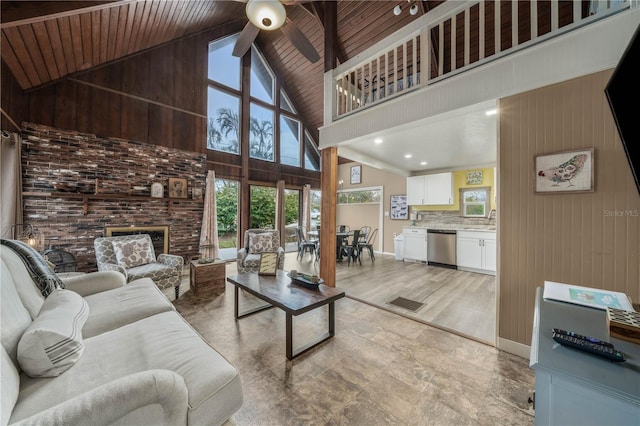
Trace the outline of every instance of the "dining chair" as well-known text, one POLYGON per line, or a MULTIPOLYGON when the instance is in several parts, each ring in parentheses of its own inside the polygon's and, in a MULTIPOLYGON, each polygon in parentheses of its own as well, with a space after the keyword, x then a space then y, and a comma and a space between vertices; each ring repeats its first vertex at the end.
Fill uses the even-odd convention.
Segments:
POLYGON ((360 230, 353 230, 353 238, 351 244, 347 245, 346 249, 347 254, 348 266, 353 258, 354 264, 357 259, 361 265, 361 262, 359 246, 360 230))
POLYGON ((298 242, 298 252, 297 257, 300 261, 303 259, 305 252, 309 252, 313 256, 316 249, 316 242, 305 239, 303 227, 299 226, 296 229, 297 238, 298 242))
POLYGON ((338 225, 336 229, 336 232, 344 233, 345 232, 350 232, 350 227, 347 225, 338 225))
POLYGON ((371 227, 369 226, 362 226, 360 229, 360 242, 366 243, 371 232, 371 227))
POLYGON ((377 227, 370 235, 367 241, 363 243, 363 242, 360 243, 358 248, 360 255, 363 250, 367 249, 369 253, 371 261, 375 261, 374 250, 374 246, 378 231, 377 227))

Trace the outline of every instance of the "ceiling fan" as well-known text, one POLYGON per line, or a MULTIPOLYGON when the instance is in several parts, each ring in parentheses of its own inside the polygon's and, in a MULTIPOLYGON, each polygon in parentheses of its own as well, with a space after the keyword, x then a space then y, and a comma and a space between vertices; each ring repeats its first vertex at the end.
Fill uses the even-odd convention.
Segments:
POLYGON ((299 3, 297 2, 282 2, 278 0, 246 0, 246 13, 249 21, 240 34, 236 43, 232 54, 237 57, 242 57, 249 49, 256 38, 260 30, 265 30, 269 31, 273 30, 280 29, 284 34, 306 59, 313 63, 317 62, 321 58, 312 44, 302 32, 286 14, 285 5, 299 3))

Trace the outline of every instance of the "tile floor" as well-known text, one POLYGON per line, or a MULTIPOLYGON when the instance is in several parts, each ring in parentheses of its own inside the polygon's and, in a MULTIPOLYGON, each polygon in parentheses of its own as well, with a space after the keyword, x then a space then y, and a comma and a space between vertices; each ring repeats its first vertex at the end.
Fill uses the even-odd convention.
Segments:
MULTIPOLYGON (((233 317, 233 286, 227 283, 224 294, 196 298, 189 290, 187 276, 180 298, 174 302, 177 309, 203 336, 208 342, 239 368, 242 379, 245 399, 242 409, 234 415, 238 425, 380 425, 531 425, 534 421, 532 408, 527 401, 534 388, 534 375, 526 360, 500 351, 493 347, 446 332, 348 298, 336 301, 336 337, 290 362, 285 358, 285 315, 280 309, 271 309, 237 321, 233 317)), ((294 318, 294 346, 302 345, 311 336, 322 334, 326 321, 327 307, 294 318)), ((235 273, 235 263, 227 264, 227 274, 235 273)))

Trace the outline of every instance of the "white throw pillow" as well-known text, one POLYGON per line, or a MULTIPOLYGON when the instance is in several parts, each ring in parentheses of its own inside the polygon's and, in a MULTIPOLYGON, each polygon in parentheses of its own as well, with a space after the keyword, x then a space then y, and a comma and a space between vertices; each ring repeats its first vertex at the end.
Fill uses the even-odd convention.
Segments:
POLYGON ((277 251, 277 247, 273 243, 273 233, 261 233, 257 234, 251 233, 249 241, 249 253, 255 253, 272 252, 277 251))
POLYGON ((85 350, 81 331, 89 315, 89 308, 87 302, 79 295, 73 291, 62 289, 57 289, 47 297, 37 317, 24 333, 21 338, 18 345, 18 361, 23 371, 31 377, 54 377, 59 375, 75 364, 80 358, 85 350))
POLYGON ((155 256, 151 242, 147 239, 143 238, 129 240, 117 241, 112 242, 118 264, 124 268, 131 268, 133 267, 156 262, 155 256))

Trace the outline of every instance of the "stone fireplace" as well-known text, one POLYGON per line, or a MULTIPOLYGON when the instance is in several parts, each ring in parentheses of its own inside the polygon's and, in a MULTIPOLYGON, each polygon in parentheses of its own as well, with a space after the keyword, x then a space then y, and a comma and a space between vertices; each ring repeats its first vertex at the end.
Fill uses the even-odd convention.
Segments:
POLYGON ((192 152, 133 141, 86 134, 23 122, 22 168, 24 219, 43 235, 46 242, 71 253, 77 258, 77 271, 88 272, 97 270, 94 248, 94 241, 97 237, 135 232, 153 233, 158 245, 154 244, 156 254, 167 253, 182 256, 187 262, 199 253, 199 238, 204 203, 191 197, 193 189, 204 190, 207 170, 206 154, 192 152), (96 178, 103 182, 128 182, 132 192, 124 194, 95 193, 96 178), (167 198, 168 178, 181 178, 187 181, 188 199, 167 198), (152 183, 161 183, 165 188, 164 198, 150 197, 152 183))
POLYGON ((169 254, 169 226, 137 226, 115 227, 107 226, 105 229, 105 236, 112 236, 133 235, 142 234, 148 234, 151 238, 156 256, 164 253, 169 254))

